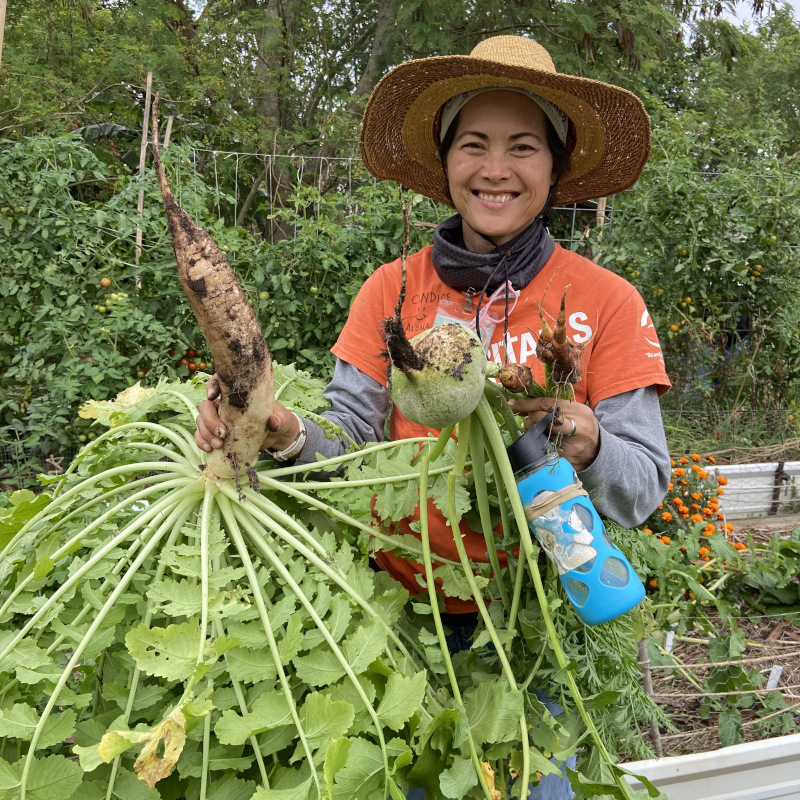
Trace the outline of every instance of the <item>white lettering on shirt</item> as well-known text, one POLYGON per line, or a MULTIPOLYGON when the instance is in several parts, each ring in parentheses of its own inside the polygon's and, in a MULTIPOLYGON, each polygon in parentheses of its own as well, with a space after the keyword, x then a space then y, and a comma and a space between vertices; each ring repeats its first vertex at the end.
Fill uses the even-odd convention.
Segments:
POLYGON ((591 337, 593 332, 590 326, 581 323, 588 321, 588 316, 583 312, 577 312, 570 315, 568 320, 570 325, 577 333, 572 333, 572 339, 579 344, 588 341, 591 337))

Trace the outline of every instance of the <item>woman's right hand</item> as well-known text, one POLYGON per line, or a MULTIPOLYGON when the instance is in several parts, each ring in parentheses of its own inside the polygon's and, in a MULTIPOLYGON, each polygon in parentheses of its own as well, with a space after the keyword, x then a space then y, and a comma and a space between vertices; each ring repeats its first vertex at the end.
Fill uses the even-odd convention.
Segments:
MULTIPOLYGON (((222 448, 227 431, 219 416, 220 388, 216 374, 208 382, 206 387, 207 399, 201 403, 198 409, 199 413, 196 419, 197 429, 195 433, 195 440, 199 448, 206 452, 222 448)), ((281 404, 276 402, 270 416, 265 422, 265 436, 260 449, 278 451, 288 448, 297 438, 300 432, 299 424, 294 414, 281 404)))

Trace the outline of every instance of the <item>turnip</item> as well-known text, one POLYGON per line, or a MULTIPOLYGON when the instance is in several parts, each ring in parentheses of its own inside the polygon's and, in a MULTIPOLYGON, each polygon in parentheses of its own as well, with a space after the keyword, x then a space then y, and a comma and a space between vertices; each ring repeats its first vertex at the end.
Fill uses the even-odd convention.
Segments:
POLYGON ((469 328, 457 323, 445 323, 422 332, 409 341, 402 320, 402 306, 405 298, 409 233, 408 210, 401 197, 405 235, 401 259, 402 271, 401 284, 394 315, 383 321, 383 333, 390 361, 389 384, 392 401, 410 421, 438 430, 453 425, 474 411, 483 395, 487 368, 487 359, 480 339, 469 328))
POLYGON ((403 331, 399 345, 394 337, 395 329, 387 333, 387 346, 392 362, 390 377, 391 395, 393 401, 404 415, 413 422, 437 429, 452 425, 472 413, 483 395, 487 363, 481 342, 472 331, 457 323, 447 323, 424 331, 408 342, 403 331))

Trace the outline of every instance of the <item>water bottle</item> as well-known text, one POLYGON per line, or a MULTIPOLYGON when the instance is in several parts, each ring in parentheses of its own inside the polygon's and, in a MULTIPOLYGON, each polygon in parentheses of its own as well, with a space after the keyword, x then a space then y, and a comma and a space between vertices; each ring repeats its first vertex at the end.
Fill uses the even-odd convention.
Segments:
POLYGON ((615 618, 635 607, 645 597, 644 587, 624 555, 607 537, 605 527, 570 463, 556 453, 546 434, 553 418, 548 414, 510 446, 507 450, 529 525, 544 551, 557 567, 561 582, 579 617, 588 625, 597 625, 615 618))

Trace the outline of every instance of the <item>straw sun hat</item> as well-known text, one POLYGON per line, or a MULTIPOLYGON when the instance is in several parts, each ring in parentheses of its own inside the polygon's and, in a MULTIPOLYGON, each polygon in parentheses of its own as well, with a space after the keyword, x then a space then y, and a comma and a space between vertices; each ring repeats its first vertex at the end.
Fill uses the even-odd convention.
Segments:
POLYGON ((625 89, 591 79, 557 73, 549 53, 532 39, 514 36, 496 36, 480 42, 470 54, 424 58, 406 62, 389 71, 376 86, 365 109, 360 140, 362 158, 368 170, 379 179, 391 179, 437 201, 452 205, 437 152, 439 143, 438 131, 442 106, 457 94, 486 87, 513 88, 529 91, 554 103, 570 120, 568 143, 572 143, 572 166, 568 174, 560 177, 553 200, 558 203, 569 203, 613 194, 631 186, 638 179, 650 153, 650 123, 640 99, 625 89))

